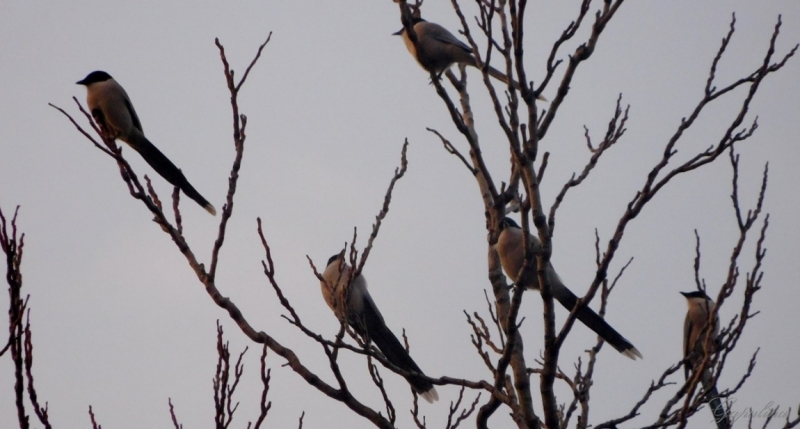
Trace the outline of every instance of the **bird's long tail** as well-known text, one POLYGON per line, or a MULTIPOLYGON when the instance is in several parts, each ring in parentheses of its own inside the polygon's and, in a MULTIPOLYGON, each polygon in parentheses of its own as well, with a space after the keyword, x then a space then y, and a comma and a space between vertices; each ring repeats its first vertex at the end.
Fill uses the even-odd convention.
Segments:
POLYGON ((710 383, 710 372, 706 372, 706 377, 702 379, 704 388, 708 389, 707 395, 710 398, 709 405, 718 429, 731 429, 731 424, 728 417, 728 414, 719 397, 719 394, 715 386, 708 388, 708 383, 710 383))
MULTIPOLYGON (((508 77, 508 76, 499 70, 491 66, 487 66, 487 71, 489 75, 507 85, 510 84, 514 89, 519 90, 521 89, 520 83, 508 77)), ((545 97, 540 94, 537 98, 542 101, 548 101, 545 97)), ((477 68, 481 68, 473 58, 473 62, 476 64, 469 63, 473 66, 477 68)))
POLYGON ((184 194, 196 202, 212 215, 216 215, 216 211, 213 205, 208 202, 189 182, 179 168, 174 164, 156 147, 141 133, 133 132, 127 142, 131 147, 135 149, 154 170, 171 184, 181 189, 184 194))
MULTIPOLYGON (((641 353, 626 339, 613 328, 602 318, 589 307, 585 306, 579 309, 576 315, 577 319, 605 340, 609 344, 619 352, 628 357, 634 360, 642 357, 641 353)), ((572 311, 576 304, 578 298, 565 286, 558 281, 554 281, 551 288, 553 295, 567 310, 572 311)))
MULTIPOLYGON (((418 366, 395 335, 390 331, 381 318, 374 314, 373 309, 369 306, 365 306, 364 322, 367 324, 367 331, 370 339, 381 351, 389 362, 406 371, 423 374, 422 370, 418 366)), ((432 383, 421 377, 412 375, 406 378, 413 390, 429 403, 432 403, 439 399, 438 394, 432 383)))

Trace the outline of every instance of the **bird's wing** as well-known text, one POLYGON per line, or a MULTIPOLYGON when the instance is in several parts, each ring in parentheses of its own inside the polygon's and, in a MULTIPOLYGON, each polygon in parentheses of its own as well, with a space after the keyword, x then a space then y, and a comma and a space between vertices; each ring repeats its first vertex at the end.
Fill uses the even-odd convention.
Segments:
POLYGON ((694 329, 694 325, 691 317, 687 314, 684 325, 684 336, 683 347, 684 357, 688 357, 693 350, 693 345, 689 343, 691 343, 691 334, 694 329))
MULTIPOLYGON (((692 319, 688 313, 684 325, 683 354, 684 358, 688 358, 693 351, 690 344, 691 340, 691 333, 694 328, 693 324, 692 319)), ((684 367, 685 379, 688 379, 692 364, 689 362, 685 362, 684 367)))
MULTIPOLYGON (((377 335, 383 331, 387 331, 391 334, 381 314, 370 295, 368 292, 364 291, 362 297, 361 310, 359 316, 360 322, 365 330, 370 336, 377 335)), ((377 346, 382 349, 380 344, 376 343, 377 346)))
POLYGON ((462 49, 467 52, 472 53, 473 49, 455 37, 451 33, 447 32, 445 33, 438 33, 434 34, 434 38, 439 41, 445 43, 456 46, 462 49))
POLYGON ((425 34, 421 35, 421 37, 428 36, 440 42, 456 46, 470 53, 472 52, 472 48, 467 45, 454 36, 453 34, 439 24, 431 23, 424 23, 425 25, 423 28, 425 34))
POLYGON ((134 127, 138 129, 143 134, 143 129, 141 123, 135 110, 130 100, 126 93, 124 98, 125 106, 131 118, 134 127))

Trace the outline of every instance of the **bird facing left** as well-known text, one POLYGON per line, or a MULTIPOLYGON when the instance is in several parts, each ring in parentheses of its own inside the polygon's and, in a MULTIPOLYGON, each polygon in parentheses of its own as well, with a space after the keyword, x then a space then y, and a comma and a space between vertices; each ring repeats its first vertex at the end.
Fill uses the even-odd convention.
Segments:
MULTIPOLYGON (((427 71, 435 73, 439 77, 453 64, 464 64, 481 69, 483 65, 479 63, 473 54, 473 49, 457 38, 450 32, 440 25, 417 17, 410 20, 417 40, 416 46, 412 41, 405 27, 392 34, 401 36, 409 53, 415 58, 421 67, 427 71)), ((487 65, 486 69, 488 74, 494 78, 518 90, 520 89, 520 84, 493 67, 487 65)), ((545 97, 539 94, 536 99, 547 101, 545 97)))
POLYGON ((216 215, 216 209, 192 186, 178 167, 172 162, 144 136, 142 126, 134 108, 125 90, 107 73, 103 71, 94 71, 76 83, 87 87, 87 104, 95 121, 108 138, 122 140, 138 152, 149 165, 160 175, 174 186, 178 187, 187 196, 196 202, 212 215, 216 215))

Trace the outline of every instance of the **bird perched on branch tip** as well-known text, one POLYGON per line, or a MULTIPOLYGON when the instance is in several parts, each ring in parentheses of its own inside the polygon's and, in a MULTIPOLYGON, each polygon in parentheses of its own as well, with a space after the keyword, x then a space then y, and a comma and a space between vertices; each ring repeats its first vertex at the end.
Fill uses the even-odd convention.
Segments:
POLYGON ((103 71, 94 71, 76 83, 87 87, 87 104, 94 119, 108 138, 122 140, 138 152, 149 165, 160 175, 174 186, 178 187, 183 193, 196 202, 212 215, 216 215, 216 210, 188 181, 180 169, 174 164, 144 136, 142 126, 134 108, 125 90, 107 73, 103 71))
MULTIPOLYGON (((687 300, 687 313, 684 324, 684 339, 683 346, 685 377, 689 378, 690 373, 694 373, 705 357, 707 351, 709 356, 717 350, 717 337, 719 333, 719 317, 715 314, 713 325, 709 328, 709 314, 714 311, 716 304, 705 292, 697 290, 690 292, 680 292, 687 300)), ((729 429, 731 425, 728 417, 728 413, 722 404, 716 387, 713 383, 711 368, 707 367, 701 376, 700 381, 709 398, 709 405, 718 429, 729 429)))
MULTIPOLYGON (((405 28, 392 34, 402 36, 408 51, 426 71, 433 72, 439 77, 454 63, 463 64, 478 68, 482 67, 475 58, 472 48, 461 41, 441 25, 415 17, 410 20, 418 43, 414 44, 405 28)), ((505 84, 509 84, 516 89, 520 89, 520 84, 493 67, 487 65, 487 71, 489 75, 505 84)), ((539 94, 538 99, 546 101, 544 97, 539 94)))

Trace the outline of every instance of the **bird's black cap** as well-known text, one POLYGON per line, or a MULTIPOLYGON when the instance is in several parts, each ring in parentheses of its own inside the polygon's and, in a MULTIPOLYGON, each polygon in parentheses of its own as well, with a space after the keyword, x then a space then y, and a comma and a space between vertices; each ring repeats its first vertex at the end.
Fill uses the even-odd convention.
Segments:
POLYGON ((330 265, 335 261, 342 256, 343 256, 344 251, 341 252, 336 254, 335 254, 328 259, 327 265, 330 265))
POLYGON ((709 298, 706 293, 705 293, 701 291, 694 290, 696 291, 686 292, 680 292, 682 295, 688 299, 693 298, 700 298, 709 299, 709 298))
MULTIPOLYGON (((421 18, 415 17, 411 19, 411 26, 415 25, 420 22, 427 22, 427 21, 421 18)), ((402 28, 396 32, 392 33, 392 35, 401 35, 404 33, 405 29, 406 28, 402 28)))
POLYGON ((518 224, 512 219, 508 217, 505 217, 501 222, 501 228, 512 227, 516 228, 520 228, 518 224))
POLYGON ((103 71, 93 71, 82 80, 75 83, 86 86, 87 86, 93 83, 106 81, 113 78, 109 74, 103 71))

